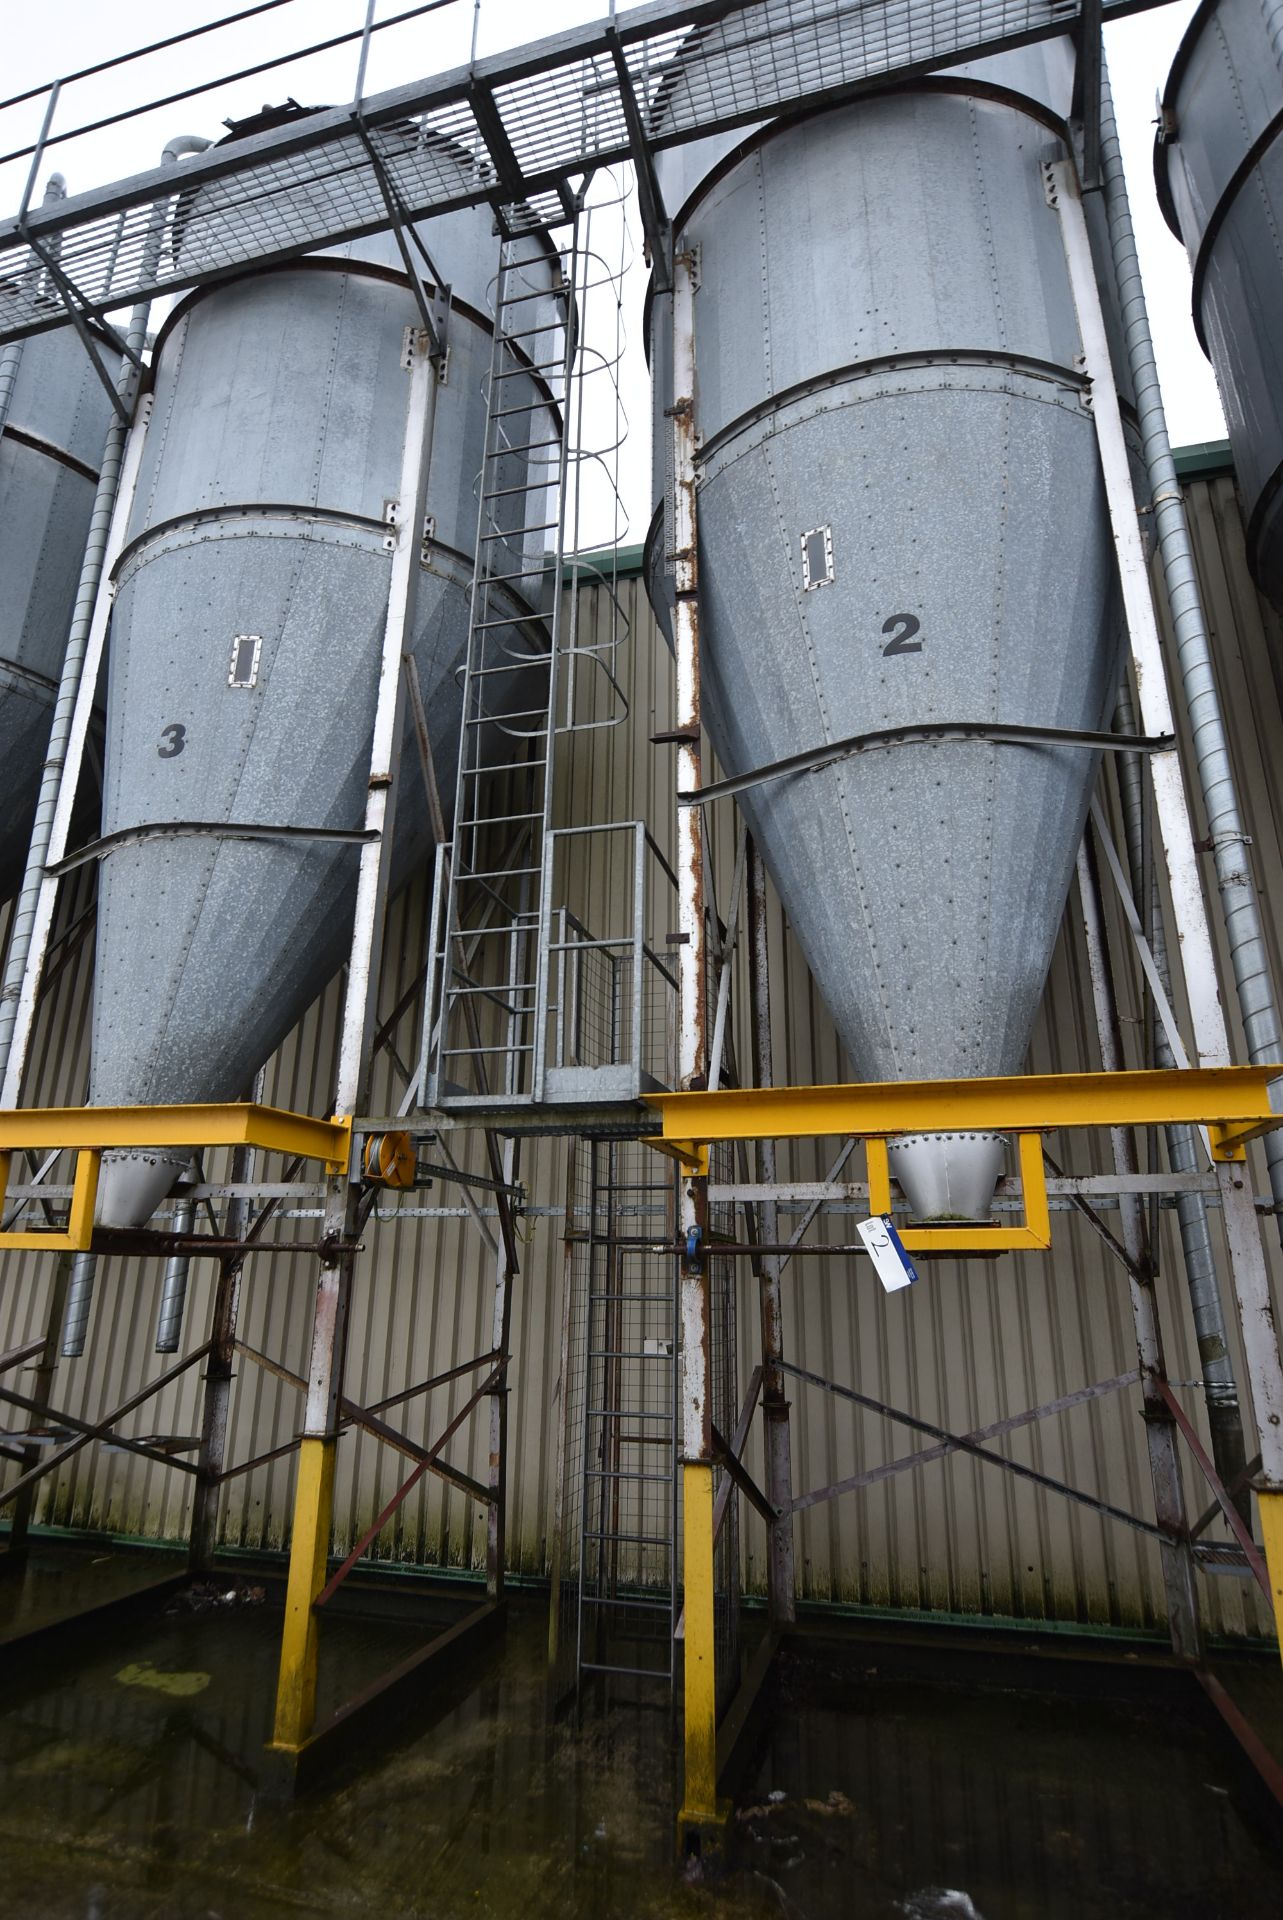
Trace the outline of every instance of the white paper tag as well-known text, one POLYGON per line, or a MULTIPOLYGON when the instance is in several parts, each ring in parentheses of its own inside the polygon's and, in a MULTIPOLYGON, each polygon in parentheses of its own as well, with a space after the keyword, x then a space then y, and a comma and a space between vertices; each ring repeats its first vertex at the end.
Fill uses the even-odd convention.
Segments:
POLYGON ((894 1292, 916 1282, 919 1276, 889 1216, 875 1216, 857 1224, 857 1231, 870 1256, 885 1291, 894 1292))

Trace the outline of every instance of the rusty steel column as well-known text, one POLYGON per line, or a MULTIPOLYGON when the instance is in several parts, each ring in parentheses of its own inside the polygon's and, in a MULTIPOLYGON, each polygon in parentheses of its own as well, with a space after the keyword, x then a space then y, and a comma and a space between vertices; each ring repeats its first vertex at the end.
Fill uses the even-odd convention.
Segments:
MULTIPOLYGON (((1175 1423, 1161 1393, 1166 1375, 1150 1245, 1142 1200, 1136 1195, 1120 1195, 1123 1244, 1130 1264, 1129 1283, 1143 1398, 1143 1408, 1156 1517, 1165 1537, 1160 1548, 1172 1646, 1177 1657, 1195 1664, 1201 1653, 1198 1600, 1193 1550, 1188 1528, 1175 1423)), ((1124 1065, 1115 993, 1090 826, 1078 852, 1077 872, 1102 1067, 1107 1072, 1120 1071, 1124 1065)), ((1115 1171, 1125 1176, 1139 1171, 1134 1136, 1127 1128, 1110 1128, 1115 1171)))
MULTIPOLYGON (((768 1525, 768 1602, 771 1625, 778 1627, 795 1621, 796 1609, 789 1404, 784 1386, 781 1263, 778 1254, 761 1256, 759 1290, 761 1328, 763 1433, 766 1494, 778 1517, 768 1525)), ((756 845, 750 838, 747 901, 754 1075, 759 1088, 773 1084, 773 1059, 767 941, 766 870, 756 845)), ((777 1180, 776 1142, 764 1138, 757 1143, 757 1179, 771 1187, 777 1180)), ((760 1238, 766 1246, 780 1244, 777 1203, 773 1197, 760 1203, 760 1238)))
MULTIPOLYGON (((208 1572, 216 1554, 221 1478, 226 1458, 227 1427, 244 1253, 236 1252, 220 1260, 212 1320, 211 1345, 205 1378, 198 1466, 189 1537, 189 1570, 193 1575, 208 1572)), ((243 1241, 250 1225, 250 1201, 236 1196, 229 1204, 226 1221, 226 1237, 243 1241)), ((256 1157, 250 1147, 237 1147, 231 1155, 231 1183, 247 1184, 253 1179, 256 1157)), ((257 1101, 261 1093, 261 1075, 252 1097, 257 1101)))
MULTIPOLYGON (((708 1223, 707 1160, 699 1170, 684 1169, 679 1192, 678 1228, 683 1248, 679 1290, 681 1358, 681 1444, 683 1504, 684 1667, 684 1771, 678 1842, 695 1850, 726 1821, 726 1809, 717 1799, 713 1493, 709 1275, 702 1249, 708 1223)), ((677 791, 694 792, 702 786, 696 468, 694 301, 698 278, 698 256, 688 251, 675 256, 673 303, 674 400, 673 404, 675 609, 673 618, 676 688, 677 791)), ((702 810, 696 805, 678 805, 676 853, 679 903, 678 1087, 697 1091, 707 1085, 708 1060, 704 849, 702 810)))
MULTIPOLYGON (((486 1577, 488 1598, 497 1601, 503 1597, 506 1556, 507 1446, 507 1418, 509 1391, 507 1364, 511 1331, 512 1295, 516 1271, 509 1254, 507 1236, 500 1234, 496 1252, 491 1347, 493 1352, 503 1356, 503 1372, 490 1396, 487 1526, 486 1577)), ((502 1150, 502 1180, 509 1189, 516 1183, 519 1164, 519 1138, 506 1136, 502 1150)))
MULTIPOLYGON (((1242 1477, 1247 1458, 1239 1395, 1233 1368, 1206 1204, 1202 1194, 1184 1192, 1177 1194, 1177 1210, 1188 1293, 1204 1386, 1204 1398, 1216 1468, 1226 1488, 1242 1477)), ((1157 877, 1146 855, 1145 779, 1138 754, 1114 755, 1133 896, 1147 930, 1155 967, 1167 998, 1172 1001, 1172 975, 1157 877)), ((1173 1172, 1195 1174, 1203 1163, 1196 1129, 1186 1123, 1165 1128, 1168 1159, 1173 1172)), ((1130 687, 1125 678, 1120 688, 1115 718, 1116 731, 1133 734, 1139 729, 1130 687)), ((1161 1020, 1152 1021, 1153 1065, 1173 1070, 1178 1065, 1161 1020)), ((1246 1524, 1251 1524, 1251 1490, 1244 1484, 1233 1498, 1246 1524)))

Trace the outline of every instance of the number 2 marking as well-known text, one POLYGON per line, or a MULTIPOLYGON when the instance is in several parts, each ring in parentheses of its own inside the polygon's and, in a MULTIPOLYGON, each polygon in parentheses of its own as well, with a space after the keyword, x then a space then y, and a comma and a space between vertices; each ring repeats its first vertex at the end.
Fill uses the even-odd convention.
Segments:
POLYGON ((914 616, 905 612, 891 616, 881 629, 883 634, 893 636, 881 650, 884 657, 922 651, 924 642, 914 637, 919 634, 921 622, 914 616))
POLYGON ((187 730, 184 725, 173 723, 162 729, 161 740, 168 743, 158 746, 158 758, 172 758, 182 753, 185 747, 187 730))

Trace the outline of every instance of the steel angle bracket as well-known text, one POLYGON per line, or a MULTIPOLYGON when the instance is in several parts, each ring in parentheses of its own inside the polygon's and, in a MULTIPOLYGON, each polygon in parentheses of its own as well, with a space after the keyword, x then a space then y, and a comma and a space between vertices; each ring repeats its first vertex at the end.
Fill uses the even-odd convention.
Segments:
POLYGON ((76 1155, 72 1197, 66 1230, 0 1231, 0 1250, 89 1251, 92 1241, 99 1170, 103 1151, 120 1148, 186 1148, 252 1146, 262 1150, 321 1162, 329 1175, 346 1173, 351 1157, 352 1127, 350 1118, 323 1119, 249 1102, 174 1106, 30 1108, 0 1110, 0 1211, 7 1190, 13 1153, 22 1149, 64 1150, 76 1155))
POLYGON ((709 1171, 709 1144, 687 1139, 671 1139, 659 1136, 640 1136, 643 1144, 676 1161, 686 1172, 706 1178, 709 1171))

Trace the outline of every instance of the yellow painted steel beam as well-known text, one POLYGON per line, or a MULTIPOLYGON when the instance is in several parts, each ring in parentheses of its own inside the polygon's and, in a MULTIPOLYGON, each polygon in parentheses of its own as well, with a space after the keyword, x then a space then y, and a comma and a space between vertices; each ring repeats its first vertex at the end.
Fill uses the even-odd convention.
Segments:
POLYGON ((648 1093, 642 1097, 661 1116, 662 1138, 669 1143, 762 1138, 807 1138, 836 1135, 876 1138, 900 1134, 969 1131, 1036 1132, 1059 1128, 1157 1125, 1180 1122, 1208 1126, 1214 1158, 1242 1158, 1244 1140, 1283 1124, 1271 1101, 1271 1085, 1283 1079, 1283 1063, 1270 1065, 796 1087, 648 1093))
POLYGON ((729 1804, 717 1797, 715 1636, 714 1631, 714 1508, 713 1467, 710 1463, 688 1462, 683 1467, 684 1695, 684 1769, 683 1802, 679 1817, 679 1832, 722 1825, 729 1815, 729 1804))
POLYGON ((335 1174, 346 1170, 350 1153, 351 1121, 343 1118, 325 1119, 248 1103, 162 1106, 95 1106, 64 1108, 21 1108, 0 1110, 0 1153, 18 1148, 103 1150, 112 1148, 249 1146, 322 1162, 335 1174))
MULTIPOLYGON (((47 1251, 86 1251, 91 1247, 101 1155, 94 1150, 83 1150, 77 1156, 67 1228, 63 1231, 52 1229, 0 1233, 0 1249, 47 1251)), ((0 1152, 0 1213, 7 1193, 12 1157, 11 1151, 0 1152)))
POLYGON ((314 1604, 325 1583, 332 1521, 336 1439, 306 1436, 301 1439, 294 1505, 285 1613, 282 1635, 273 1736, 269 1746, 292 1754, 301 1750, 312 1733, 315 1717, 318 1662, 318 1621, 314 1604))
MULTIPOLYGON (((964 1252, 1047 1251, 1051 1246, 1051 1220, 1040 1134, 1026 1131, 1018 1136, 1017 1145, 1025 1218, 1023 1225, 999 1226, 952 1224, 897 1229, 902 1243, 908 1251, 964 1252)), ((876 1135, 866 1141, 870 1215, 890 1215, 892 1209, 887 1140, 876 1135)))
POLYGON ((1281 1652, 1283 1654, 1283 1492, 1262 1490, 1258 1494, 1262 1537, 1273 1606, 1275 1625, 1281 1652))

